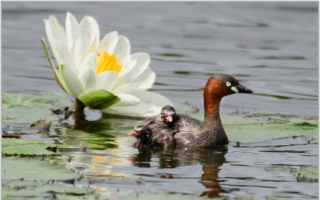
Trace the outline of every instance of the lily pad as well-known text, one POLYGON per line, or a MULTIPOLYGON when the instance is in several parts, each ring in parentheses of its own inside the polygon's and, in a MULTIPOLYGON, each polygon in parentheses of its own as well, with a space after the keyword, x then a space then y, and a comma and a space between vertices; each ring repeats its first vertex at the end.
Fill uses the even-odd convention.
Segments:
POLYGON ((279 166, 273 166, 271 167, 267 167, 266 170, 275 172, 279 173, 283 173, 292 175, 292 176, 296 177, 298 182, 304 182, 309 183, 318 182, 318 167, 316 166, 302 166, 298 168, 293 167, 279 166))
POLYGON ((80 175, 68 169, 64 168, 64 166, 56 161, 49 162, 45 161, 40 161, 32 159, 27 159, 12 157, 2 158, 2 180, 15 180, 20 179, 33 181, 34 180, 40 181, 57 180, 68 180, 78 178, 80 177, 80 175))
POLYGON ((51 108, 64 107, 71 104, 71 100, 68 100, 67 95, 61 92, 55 91, 42 95, 21 94, 17 93, 10 93, 2 92, 2 123, 32 123, 39 120, 44 119, 48 122, 59 119, 58 116, 52 114, 51 108))
MULTIPOLYGON (((147 193, 138 193, 132 194, 118 198, 117 200, 142 200, 146 199, 159 200, 164 200, 162 199, 169 200, 188 200, 205 199, 209 199, 205 197, 200 197, 189 195, 178 194, 162 193, 149 193, 145 192, 147 193)), ((227 199, 222 197, 223 198, 214 198, 217 200, 222 200, 227 199)))
POLYGON ((57 155, 57 154, 47 150, 46 148, 51 145, 49 143, 41 142, 43 141, 33 140, 11 139, 7 138, 2 138, 2 153, 11 155, 16 154, 21 155, 19 154, 28 155, 57 155))
MULTIPOLYGON (((301 119, 297 117, 288 117, 283 119, 279 116, 269 117, 265 117, 269 114, 256 114, 249 117, 245 117, 240 115, 234 114, 221 114, 221 118, 223 126, 227 134, 230 141, 245 143, 259 142, 277 138, 280 138, 294 136, 306 136, 312 139, 318 139, 318 121, 316 120, 301 119)), ((186 114, 190 116, 203 121, 205 115, 199 111, 199 109, 193 107, 187 103, 174 105, 178 113, 186 114)))
POLYGON ((13 180, 15 181, 10 181, 2 185, 2 199, 15 199, 19 198, 24 199, 28 197, 35 199, 43 199, 45 198, 54 199, 54 196, 60 199, 77 199, 81 198, 90 199, 94 199, 94 190, 90 188, 86 187, 78 187, 74 185, 57 183, 51 181, 47 182, 32 181, 24 180, 13 180))

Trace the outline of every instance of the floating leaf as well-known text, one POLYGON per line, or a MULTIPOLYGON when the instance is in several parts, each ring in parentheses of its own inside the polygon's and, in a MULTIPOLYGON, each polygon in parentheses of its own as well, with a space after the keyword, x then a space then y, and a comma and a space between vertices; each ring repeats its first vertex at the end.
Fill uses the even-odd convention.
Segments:
POLYGON ((58 116, 52 115, 51 108, 60 107, 64 107, 71 104, 71 100, 69 100, 64 93, 55 91, 42 95, 34 95, 14 93, 10 93, 2 92, 2 122, 4 123, 8 122, 9 123, 28 123, 30 124, 40 119, 44 119, 48 122, 59 119, 58 116))
POLYGON ((55 183, 38 184, 34 181, 13 181, 8 184, 4 184, 2 187, 2 199, 25 199, 28 197, 33 197, 30 199, 53 199, 57 198, 58 199, 71 200, 76 199, 74 200, 81 199, 94 199, 95 195, 93 189, 86 187, 77 187, 73 185, 67 184, 53 184, 55 183))
MULTIPOLYGON (((221 119, 225 130, 227 134, 230 141, 245 143, 258 142, 279 138, 294 136, 306 136, 310 138, 318 138, 318 121, 314 120, 302 119, 295 117, 286 118, 285 120, 278 116, 269 117, 265 117, 269 114, 260 114, 250 115, 254 117, 244 117, 239 115, 233 114, 221 114, 221 119)), ((202 120, 204 119, 204 114, 198 111, 200 110, 191 106, 187 103, 174 105, 178 113, 186 114, 197 119, 202 120)))
MULTIPOLYGON (((176 194, 164 193, 150 193, 144 192, 146 193, 138 193, 132 194, 118 198, 117 200, 142 200, 146 199, 159 200, 164 200, 162 199, 169 200, 192 200, 201 199, 201 200, 205 199, 209 199, 210 198, 203 197, 199 197, 191 195, 176 194)), ((217 198, 214 200, 222 200, 227 199, 223 197, 221 198, 217 198)))
POLYGON ((80 175, 68 169, 64 168, 63 164, 51 160, 50 162, 31 159, 11 158, 2 158, 2 199, 23 199, 27 197, 32 197, 32 199, 38 199, 48 198, 52 199, 54 196, 58 196, 62 199, 78 199, 82 197, 93 199, 94 190, 87 187, 77 187, 74 185, 75 179, 79 179, 80 175))
POLYGON ((298 170, 292 173, 292 175, 296 176, 299 183, 300 182, 318 182, 318 167, 312 166, 303 166, 298 170))
POLYGON ((292 176, 296 177, 298 182, 305 182, 309 183, 318 182, 318 167, 316 166, 303 166, 298 168, 294 167, 278 166, 273 166, 271 167, 267 167, 266 170, 275 172, 279 173, 283 173, 292 175, 292 176))
POLYGON ((15 154, 32 155, 56 155, 56 154, 46 149, 46 148, 51 144, 36 140, 28 140, 16 139, 2 138, 2 153, 11 155, 15 154))
POLYGON ((55 161, 49 163, 46 161, 40 161, 32 159, 28 159, 12 157, 8 157, 6 158, 2 158, 2 180, 13 180, 20 179, 33 181, 31 180, 40 180, 44 181, 53 180, 68 180, 78 178, 81 176, 68 169, 64 168, 64 166, 55 161))

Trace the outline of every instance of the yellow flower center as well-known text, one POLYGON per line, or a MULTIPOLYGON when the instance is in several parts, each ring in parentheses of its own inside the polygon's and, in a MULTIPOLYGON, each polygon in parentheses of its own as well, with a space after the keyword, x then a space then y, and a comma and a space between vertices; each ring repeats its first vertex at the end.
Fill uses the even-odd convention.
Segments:
POLYGON ((115 71, 113 72, 119 73, 122 68, 122 64, 121 63, 115 55, 111 55, 109 54, 105 51, 104 51, 98 55, 97 60, 97 66, 96 75, 98 75, 103 72, 108 71, 115 71))

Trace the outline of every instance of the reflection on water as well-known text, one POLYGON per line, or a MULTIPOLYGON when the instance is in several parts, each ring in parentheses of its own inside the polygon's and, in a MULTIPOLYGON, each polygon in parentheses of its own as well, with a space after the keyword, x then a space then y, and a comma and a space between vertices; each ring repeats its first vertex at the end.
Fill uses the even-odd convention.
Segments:
MULTIPOLYGON (((208 197, 213 198, 219 197, 220 193, 226 193, 226 191, 221 188, 218 178, 219 178, 218 174, 222 165, 226 161, 225 156, 228 150, 227 148, 215 148, 213 147, 209 148, 180 149, 182 148, 175 149, 157 150, 153 150, 141 149, 138 154, 130 157, 129 159, 135 167, 149 168, 152 157, 159 159, 158 169, 169 168, 174 168, 191 165, 198 164, 202 165, 203 174, 201 176, 198 182, 203 185, 207 189, 199 196, 203 197, 204 196, 208 197)), ((181 178, 182 182, 184 177, 178 177, 173 174, 161 173, 154 176, 158 178, 173 179, 181 178)), ((135 174, 141 176, 150 176, 147 174, 135 174)))

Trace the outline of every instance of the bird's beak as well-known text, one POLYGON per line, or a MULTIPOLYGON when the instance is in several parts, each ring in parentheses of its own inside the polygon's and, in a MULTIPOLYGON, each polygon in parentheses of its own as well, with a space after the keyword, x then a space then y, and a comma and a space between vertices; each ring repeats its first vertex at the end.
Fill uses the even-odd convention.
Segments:
POLYGON ((132 131, 127 135, 137 137, 139 136, 139 133, 136 131, 134 130, 132 131))
POLYGON ((171 122, 173 121, 173 116, 168 115, 167 117, 166 115, 166 121, 171 122))
POLYGON ((253 91, 251 89, 247 88, 240 84, 238 86, 234 87, 236 89, 234 91, 237 93, 253 93, 253 91))

